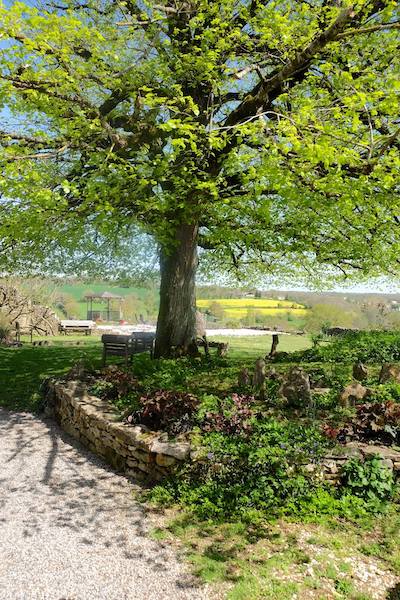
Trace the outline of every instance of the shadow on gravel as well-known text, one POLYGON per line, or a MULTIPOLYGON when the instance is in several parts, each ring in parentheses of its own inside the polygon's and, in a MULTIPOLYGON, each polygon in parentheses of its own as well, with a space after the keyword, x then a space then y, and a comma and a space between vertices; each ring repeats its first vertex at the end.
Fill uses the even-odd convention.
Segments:
MULTIPOLYGON (((0 477, 0 512, 6 514, 14 502, 25 502, 21 522, 24 537, 28 538, 36 535, 44 528, 66 528, 78 537, 80 544, 87 548, 103 546, 129 560, 144 561, 156 572, 165 572, 168 568, 169 553, 164 543, 147 539, 147 552, 143 552, 140 538, 147 537, 147 521, 144 509, 134 499, 131 492, 135 486, 122 476, 117 476, 108 466, 61 430, 50 420, 40 419, 24 413, 15 414, 0 408, 0 458, 9 468, 0 477)), ((177 587, 185 586, 185 577, 176 582, 177 587)), ((189 576, 186 587, 193 587, 194 581, 189 576)))
POLYGON ((387 596, 386 595, 387 600, 400 600, 400 583, 399 583, 389 590, 387 596))

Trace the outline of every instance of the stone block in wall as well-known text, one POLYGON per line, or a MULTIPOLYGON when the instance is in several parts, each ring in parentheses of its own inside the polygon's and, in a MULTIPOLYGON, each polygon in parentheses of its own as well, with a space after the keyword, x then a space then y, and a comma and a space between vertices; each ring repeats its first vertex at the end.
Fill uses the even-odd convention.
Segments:
POLYGON ((76 428, 74 424, 67 421, 62 422, 62 426, 65 432, 70 435, 74 438, 78 440, 80 439, 80 431, 76 428))
POLYGON ((150 448, 151 452, 168 456, 170 456, 178 460, 184 460, 188 458, 190 453, 190 444, 181 442, 179 443, 163 442, 156 439, 150 444, 150 448))
POLYGON ((151 465, 149 463, 139 462, 138 463, 137 468, 141 471, 149 475, 151 474, 153 470, 151 465))
POLYGON ((162 454, 157 454, 156 457, 156 464, 162 467, 170 467, 176 464, 177 460, 173 457, 162 454))
POLYGON ((154 462, 155 458, 152 454, 143 450, 139 449, 133 449, 135 450, 130 450, 129 456, 131 456, 136 459, 144 463, 150 463, 154 462))
POLYGON ((330 459, 331 460, 325 460, 322 462, 322 466, 323 470, 332 474, 335 474, 339 472, 338 462, 334 460, 330 459))

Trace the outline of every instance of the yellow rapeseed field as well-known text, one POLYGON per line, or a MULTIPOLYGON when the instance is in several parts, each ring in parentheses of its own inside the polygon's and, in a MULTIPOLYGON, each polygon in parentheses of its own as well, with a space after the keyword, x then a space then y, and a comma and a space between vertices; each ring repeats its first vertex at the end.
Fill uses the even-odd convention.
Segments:
MULTIPOLYGON (((276 316, 283 316, 289 313, 299 316, 303 316, 307 313, 307 309, 303 308, 296 308, 292 309, 287 307, 288 308, 253 308, 252 306, 251 310, 258 314, 276 316)), ((237 308, 239 309, 224 309, 224 313, 227 317, 236 318, 242 318, 248 315, 249 309, 237 308)))
POLYGON ((199 299, 196 305, 200 308, 208 308, 212 303, 216 303, 220 304, 222 308, 238 308, 243 309, 254 308, 258 309, 263 308, 295 308, 304 309, 304 306, 300 304, 286 300, 282 300, 258 298, 236 298, 232 299, 199 299))
POLYGON ((198 299, 197 304, 198 308, 203 310, 208 308, 213 304, 218 304, 224 311, 225 317, 240 319, 247 316, 249 312, 254 312, 265 315, 276 316, 283 316, 290 312, 299 317, 303 316, 307 313, 307 309, 301 304, 286 300, 282 300, 258 298, 244 298, 226 299, 223 298, 219 299, 198 299))

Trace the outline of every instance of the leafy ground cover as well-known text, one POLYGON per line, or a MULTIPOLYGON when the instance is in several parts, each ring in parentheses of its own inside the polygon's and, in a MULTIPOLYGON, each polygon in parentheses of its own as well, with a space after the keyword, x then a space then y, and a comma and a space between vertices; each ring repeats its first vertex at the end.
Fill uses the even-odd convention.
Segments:
POLYGON ((300 360, 310 362, 337 362, 350 363, 358 361, 365 363, 373 364, 394 361, 400 361, 400 336, 398 331, 369 331, 351 332, 350 330, 347 334, 331 338, 320 338, 322 343, 318 343, 306 353, 294 353, 289 357, 285 356, 281 359, 285 361, 289 360, 296 362, 300 360))
MULTIPOLYGON (((173 506, 170 524, 155 530, 154 536, 168 540, 178 536, 195 570, 205 581, 213 581, 222 586, 224 596, 230 600, 302 598, 347 598, 355 600, 399 597, 400 557, 400 517, 397 488, 391 473, 379 458, 372 456, 364 461, 352 459, 342 471, 340 487, 334 488, 307 475, 302 467, 306 462, 315 463, 336 441, 334 436, 323 436, 325 430, 348 423, 360 428, 368 440, 368 432, 391 433, 384 443, 395 443, 400 422, 398 415, 399 387, 395 382, 380 386, 378 378, 381 363, 373 362, 374 356, 392 361, 397 357, 398 334, 378 334, 336 340, 322 349, 330 352, 331 360, 308 362, 309 350, 295 353, 302 367, 308 371, 314 384, 330 387, 330 392, 317 396, 313 414, 298 406, 294 409, 278 402, 276 395, 276 380, 272 379, 267 387, 266 400, 253 399, 248 395, 235 395, 237 366, 250 366, 253 358, 239 355, 226 365, 215 364, 199 376, 194 366, 184 385, 191 390, 203 390, 198 423, 203 454, 198 462, 181 470, 177 476, 153 489, 147 497, 158 506, 173 506), (354 358, 368 362, 369 370, 366 385, 371 386, 371 401, 350 409, 343 409, 338 405, 339 392, 352 380, 352 362, 354 358), (358 351, 350 352, 353 341, 358 351)), ((171 390, 179 387, 180 371, 173 370, 174 381, 168 381, 169 366, 165 361, 157 375, 157 384, 171 385, 171 390)), ((275 363, 278 374, 288 369, 288 363, 275 363)))

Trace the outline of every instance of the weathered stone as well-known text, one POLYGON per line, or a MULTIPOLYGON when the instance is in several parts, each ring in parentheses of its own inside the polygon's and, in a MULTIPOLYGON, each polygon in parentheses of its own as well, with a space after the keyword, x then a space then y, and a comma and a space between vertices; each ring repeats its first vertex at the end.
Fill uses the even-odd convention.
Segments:
POLYGON ((137 466, 137 467, 140 471, 145 473, 147 474, 151 474, 152 471, 151 468, 148 463, 139 462, 137 466))
POLYGON ((163 467, 168 467, 173 465, 176 464, 176 460, 174 457, 161 454, 157 454, 156 457, 156 464, 163 467))
POLYGON ((72 423, 66 422, 63 423, 63 428, 66 432, 66 433, 79 440, 80 438, 80 432, 72 423))
POLYGON ((250 376, 249 372, 247 368, 243 368, 239 373, 238 378, 238 386, 241 387, 245 387, 249 385, 250 383, 250 376))
POLYGON ((127 448, 128 447, 124 447, 114 441, 113 446, 116 452, 122 456, 127 457, 130 453, 127 448))
POLYGON ((298 367, 292 367, 283 381, 280 390, 280 394, 287 399, 289 405, 293 407, 300 407, 309 404, 311 400, 311 389, 309 375, 302 369, 298 367))
MULTIPOLYGON (((363 455, 371 455, 376 454, 380 456, 385 460, 392 461, 391 463, 400 462, 400 452, 391 448, 391 447, 377 445, 367 444, 358 443, 358 447, 363 455)), ((357 444, 357 442, 353 442, 353 444, 357 444)))
POLYGON ((179 460, 184 460, 189 457, 190 449, 190 443, 178 443, 162 442, 158 440, 154 440, 150 445, 150 449, 153 453, 166 455, 171 456, 179 460))
POLYGON ((395 364, 385 363, 382 367, 380 372, 379 379, 379 383, 383 384, 391 381, 395 382, 400 383, 400 366, 395 364))
POLYGON ((312 473, 311 474, 315 473, 318 469, 318 465, 317 465, 314 463, 309 463, 304 466, 304 470, 308 473, 312 473))
POLYGON ((265 383, 265 368, 266 364, 263 358, 258 358, 255 364, 255 370, 253 376, 253 384, 256 389, 261 389, 264 387, 265 383))
POLYGON ((353 405, 357 402, 355 401, 365 400, 371 393, 370 389, 365 387, 358 382, 354 381, 345 388, 341 393, 339 398, 339 402, 341 406, 346 407, 353 405))
POLYGON ((359 381, 363 381, 368 378, 368 370, 366 366, 361 362, 359 361, 353 365, 352 374, 353 372, 353 377, 354 379, 359 381))
POLYGON ((338 463, 334 460, 323 460, 322 465, 323 469, 331 474, 335 474, 339 472, 338 463))
POLYGON ((144 463, 149 463, 154 462, 154 455, 148 452, 140 450, 141 449, 137 449, 133 450, 129 450, 129 454, 133 456, 135 458, 144 463))

